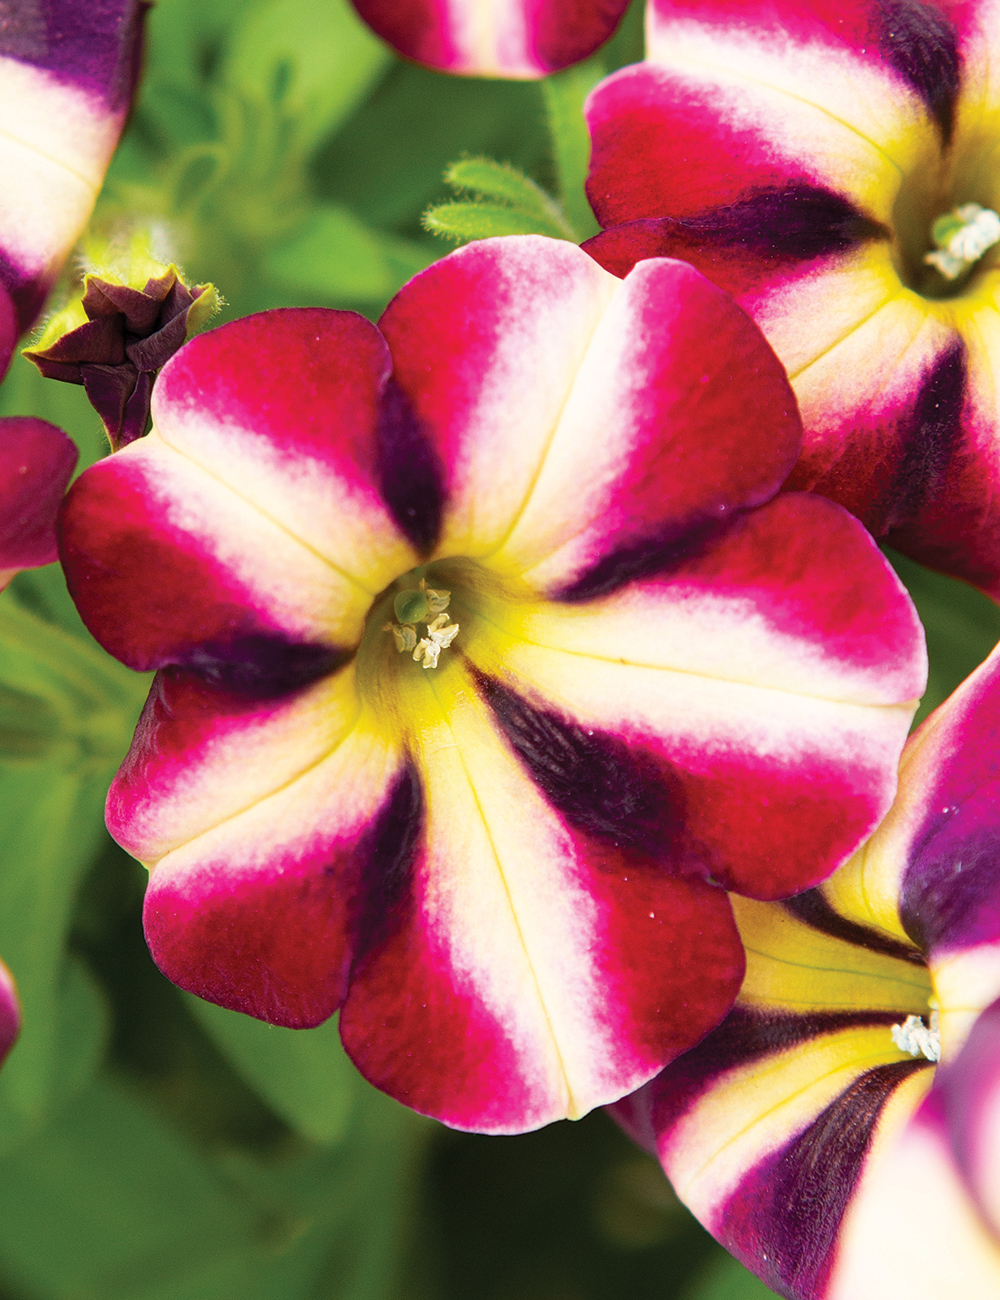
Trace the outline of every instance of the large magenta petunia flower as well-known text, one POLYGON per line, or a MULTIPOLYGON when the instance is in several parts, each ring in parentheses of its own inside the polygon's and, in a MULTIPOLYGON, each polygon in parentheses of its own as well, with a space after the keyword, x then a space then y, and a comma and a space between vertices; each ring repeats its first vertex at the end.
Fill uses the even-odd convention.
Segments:
POLYGON ((517 78, 538 78, 587 58, 613 34, 628 6, 629 0, 351 0, 361 17, 381 36, 406 57, 436 69, 459 74, 517 78))
POLYGON ((6 366, 18 334, 33 323, 54 280, 89 217, 128 110, 139 67, 143 15, 148 6, 138 0, 37 0, 4 5, 0 14, 0 173, 5 177, 0 197, 0 356, 6 366))
POLYGON ((917 559, 1000 593, 1000 387, 1000 242, 1000 10, 989 0, 651 0, 648 10, 648 61, 615 74, 595 90, 587 110, 595 147, 588 193, 605 232, 587 246, 604 265, 622 275, 637 259, 663 253, 688 259, 735 296, 757 320, 789 371, 804 417, 804 450, 788 486, 817 491, 847 506, 875 532, 917 559))
POLYGON ((627 1127, 656 1150, 681 1197, 723 1244, 781 1295, 797 1300, 990 1300, 1000 1294, 1000 823, 1000 655, 1000 649, 916 732, 903 754, 898 801, 871 841, 823 886, 779 905, 733 899, 748 955, 747 977, 735 1010, 717 1030, 618 1110, 627 1127))
POLYGON ((743 956, 723 885, 762 899, 783 896, 823 879, 869 832, 891 804, 898 756, 925 672, 921 631, 910 602, 859 523, 831 502, 802 494, 773 498, 798 453, 801 429, 782 369, 748 318, 694 269, 669 259, 642 263, 622 283, 571 244, 532 236, 473 243, 411 280, 375 327, 354 313, 298 308, 255 315, 192 340, 167 364, 153 393, 154 432, 87 471, 69 493, 61 549, 72 592, 89 627, 110 651, 135 668, 161 670, 107 808, 113 835, 152 869, 145 928, 156 961, 172 980, 208 999, 282 1025, 313 1026, 341 1007, 340 1034, 363 1074, 397 1098, 458 1126, 509 1132, 585 1111, 643 1082, 727 1013, 742 977, 743 956))

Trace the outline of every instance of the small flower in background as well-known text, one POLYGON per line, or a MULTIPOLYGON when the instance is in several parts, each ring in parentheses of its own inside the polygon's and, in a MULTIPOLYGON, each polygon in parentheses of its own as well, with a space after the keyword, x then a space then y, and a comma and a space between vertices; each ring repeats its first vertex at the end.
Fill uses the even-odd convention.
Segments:
POLYGON ((88 220, 127 113, 138 76, 146 4, 138 0, 111 0, 82 4, 75 0, 43 0, 39 3, 6 5, 0 23, 0 171, 5 179, 0 200, 0 287, 11 301, 0 303, 0 339, 6 364, 17 336, 33 324, 61 267, 88 220), (16 318, 11 332, 10 306, 16 318))
POLYGON ((735 1009, 716 1031, 615 1111, 633 1135, 656 1151, 678 1194, 725 1247, 780 1294, 796 1300, 935 1300, 949 1295, 985 1300, 1000 1294, 1000 1009, 1000 778, 995 747, 1000 718, 1000 648, 915 733, 903 753, 898 801, 871 841, 824 885, 778 905, 733 900, 748 955, 747 977, 735 1009))
POLYGON ((47 378, 83 385, 91 402, 99 414, 115 450, 146 434, 152 388, 157 373, 182 344, 220 308, 219 297, 213 285, 187 285, 176 265, 159 262, 149 253, 147 236, 136 231, 120 252, 109 247, 106 266, 99 264, 85 275, 83 293, 50 319, 39 340, 23 352, 47 378))
POLYGON ((6 1059, 18 1036, 21 1025, 21 1011, 14 979, 6 965, 0 960, 0 1065, 6 1059))
POLYGON ((153 392, 153 432, 83 474, 66 500, 61 549, 72 595, 97 640, 131 667, 161 670, 107 806, 111 833, 153 871, 144 909, 147 940, 163 972, 201 997, 281 1025, 314 1026, 338 1010, 345 1047, 367 1078, 404 1102, 459 1127, 513 1132, 586 1111, 635 1087, 723 1018, 739 987, 744 960, 723 886, 760 898, 782 897, 825 878, 874 827, 892 802, 898 755, 926 675, 922 633, 909 599, 860 524, 820 497, 774 496, 799 452, 800 425, 782 369, 748 318, 695 270, 668 259, 643 263, 622 283, 569 243, 532 236, 474 243, 438 262, 403 288, 376 327, 353 313, 294 308, 247 317, 191 341, 167 364, 153 392))
POLYGON ((803 455, 787 486, 829 495, 911 557, 1000 594, 1000 441, 997 437, 1000 328, 996 297, 1000 273, 1000 184, 995 161, 1000 144, 1000 85, 990 71, 1000 54, 1000 32, 994 7, 982 0, 960 5, 917 0, 848 0, 831 8, 820 0, 651 0, 647 13, 648 62, 616 72, 596 89, 587 107, 594 148, 588 192, 605 231, 586 246, 603 265, 621 275, 643 256, 675 255, 691 262, 736 297, 758 322, 789 371, 806 428, 803 455))
POLYGON ((628 6, 629 0, 351 0, 360 16, 403 56, 435 69, 456 74, 517 78, 539 78, 590 57, 614 33, 628 6))
POLYGON ((78 459, 77 447, 60 429, 43 420, 30 417, 9 417, 0 419, 0 590, 21 570, 52 563, 57 561, 56 522, 63 496, 78 459))

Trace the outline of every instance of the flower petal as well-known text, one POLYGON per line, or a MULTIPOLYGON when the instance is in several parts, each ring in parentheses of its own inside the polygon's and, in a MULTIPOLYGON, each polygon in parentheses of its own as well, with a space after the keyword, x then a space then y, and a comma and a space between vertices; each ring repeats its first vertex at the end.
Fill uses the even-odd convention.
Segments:
POLYGON ((338 673, 277 699, 265 699, 206 680, 203 673, 169 669, 157 674, 125 762, 112 783, 107 810, 108 829, 129 852, 148 865, 285 787, 333 752, 358 721, 359 705, 353 664, 338 673))
POLYGON ((532 585, 546 591, 608 589, 658 564, 699 531, 773 495, 791 467, 799 447, 796 414, 784 376, 758 333, 729 300, 689 267, 665 259, 640 265, 623 283, 592 266, 578 249, 558 241, 528 237, 476 243, 434 265, 404 288, 382 319, 401 386, 444 467, 446 501, 438 553, 489 557, 491 567, 527 574, 532 585))
POLYGON ((499 650, 489 639, 470 641, 468 651, 481 670, 513 685, 546 711, 580 726, 620 736, 675 794, 677 820, 660 835, 659 855, 675 869, 696 870, 754 897, 782 897, 823 879, 848 856, 888 810, 895 788, 897 758, 926 673, 921 631, 908 599, 863 529, 845 512, 817 498, 789 495, 743 517, 721 536, 656 577, 589 604, 528 606, 499 650))
POLYGON ((891 1025, 925 1009, 930 984, 913 951, 886 952, 878 936, 828 934, 796 916, 793 904, 770 905, 734 900, 748 955, 748 971, 738 1006, 722 1026, 615 1111, 638 1137, 653 1144, 680 1197, 727 1248, 770 1286, 795 1300, 827 1296, 831 1270, 836 1263, 845 1214, 886 1141, 916 1108, 929 1085, 929 1062, 909 1060, 892 1042, 891 1025))
POLYGON ((356 313, 318 308, 289 308, 254 314, 192 339, 163 368, 151 400, 154 427, 166 444, 223 482, 330 562, 376 593, 416 560, 391 512, 392 479, 399 448, 393 445, 380 408, 391 361, 377 328, 356 313))
POLYGON ((50 563, 57 558, 55 524, 62 498, 78 458, 77 448, 62 431, 45 421, 29 417, 7 417, 0 420, 0 584, 18 570, 50 563))
POLYGON ((407 878, 397 880, 389 909, 381 901, 356 962, 340 1023, 346 1048, 367 1078, 407 1104, 457 1127, 493 1132, 523 1131, 621 1096, 699 1038, 730 1006, 743 971, 726 895, 696 879, 671 876, 634 845, 617 846, 545 799, 473 692, 460 692, 453 707, 422 728, 417 762, 424 781, 425 821, 407 878))
POLYGON ((69 492, 61 521, 60 551, 71 593, 87 625, 104 647, 131 667, 142 670, 184 663, 226 683, 234 676, 255 693, 277 695, 302 683, 302 674, 318 676, 356 644, 372 596, 241 495, 153 433, 85 471, 69 492))
POLYGON ((351 0, 361 17, 403 56, 450 73, 521 78, 540 77, 588 57, 612 35, 628 6, 628 0, 501 0, 351 0))
POLYGON ((0 200, 0 278, 17 304, 22 330, 32 323, 52 282, 88 218, 125 118, 137 76, 145 5, 136 0, 108 0, 100 4, 79 5, 72 0, 51 0, 43 5, 16 5, 6 17, 0 35, 0 172, 6 177, 0 200))
POLYGON ((940 1096, 952 1153, 968 1189, 996 1235, 1000 1238, 1000 1003, 999 999, 980 1014, 957 1058, 941 1071, 936 1089, 940 1096))
MULTIPOLYGON (((906 1125, 883 1123, 877 1135, 878 1148, 869 1158, 869 1168, 844 1223, 838 1256, 827 1294, 830 1300, 885 1300, 885 1296, 904 1295, 910 1300, 938 1300, 944 1296, 958 1295, 968 1300, 990 1300, 1000 1292, 1000 1249, 983 1224, 958 1176, 941 1111, 937 1086, 906 1125)), ((901 1094, 899 1111, 907 1101, 901 1094)))
POLYGON ((170 980, 207 1000, 290 1028, 315 1026, 333 1014, 342 1002, 349 978, 359 908, 365 901, 363 885, 367 874, 376 882, 391 876, 400 822, 406 831, 412 797, 402 755, 371 729, 352 728, 326 756, 263 799, 222 820, 161 859, 154 868, 144 904, 144 927, 153 958, 170 980))
POLYGON ((5 964, 0 961, 0 1064, 5 1059, 15 1042, 19 1032, 21 1023, 21 1011, 15 983, 13 977, 5 964))

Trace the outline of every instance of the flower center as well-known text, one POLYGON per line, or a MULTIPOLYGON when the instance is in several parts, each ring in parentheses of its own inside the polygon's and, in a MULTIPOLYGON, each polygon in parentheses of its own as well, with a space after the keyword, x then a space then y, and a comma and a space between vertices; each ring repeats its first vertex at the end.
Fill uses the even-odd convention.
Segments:
POLYGON ((412 658, 426 669, 436 669, 440 653, 451 645, 460 629, 458 624, 452 622, 446 612, 451 600, 451 591, 428 587, 425 577, 420 577, 417 588, 398 591, 393 600, 393 611, 398 623, 390 621, 383 625, 383 631, 391 631, 398 653, 412 653, 412 658), (425 635, 418 634, 418 625, 426 625, 425 635))
POLYGON ((901 1050, 909 1052, 911 1056, 916 1057, 922 1055, 931 1062, 939 1062, 941 1055, 941 1040, 939 1026, 939 1012, 932 1002, 928 1025, 920 1015, 908 1015, 902 1025, 893 1025, 891 1029, 892 1042, 901 1050))
POLYGON ((934 267, 948 282, 958 280, 978 262, 985 252, 1000 241, 1000 215, 976 203, 967 203, 939 216, 931 227, 931 236, 936 248, 924 255, 923 262, 934 267))

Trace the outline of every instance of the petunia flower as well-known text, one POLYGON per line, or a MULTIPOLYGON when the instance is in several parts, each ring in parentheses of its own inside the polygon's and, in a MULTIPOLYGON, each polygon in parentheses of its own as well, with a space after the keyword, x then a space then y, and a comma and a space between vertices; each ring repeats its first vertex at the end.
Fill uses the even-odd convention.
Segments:
POLYGON ((628 7, 629 0, 351 0, 360 17, 403 56, 435 69, 456 74, 517 78, 539 78, 587 58, 613 34, 628 7))
POLYGON ((72 440, 57 427, 43 420, 31 417, 0 417, 0 589, 4 588, 19 570, 52 563, 57 560, 56 522, 63 496, 78 460, 78 452, 72 440))
POLYGON ((164 367, 153 393, 153 432, 85 472, 68 495, 60 548, 74 600, 98 641, 131 667, 160 670, 129 755, 109 794, 108 824, 117 840, 152 869, 144 922, 152 955, 169 979, 207 999, 284 1026, 314 1026, 339 1009, 344 1045, 366 1078, 408 1104, 458 1127, 521 1131, 623 1095, 720 1021, 736 997, 744 960, 723 886, 761 898, 784 896, 824 878, 868 834, 892 802, 897 759, 925 673, 922 635, 910 601, 859 523, 831 503, 805 494, 773 498, 799 451, 800 423, 782 370, 751 321, 697 271, 673 260, 646 261, 621 282, 570 243, 529 236, 476 242, 436 263, 402 289, 376 327, 353 313, 295 308, 254 315, 193 339, 164 367))
POLYGON ((1000 168, 1000 19, 988 0, 841 0, 651 0, 647 11, 648 61, 620 71, 597 87, 587 109, 594 147, 588 194, 605 232, 586 246, 603 265, 621 275, 644 256, 668 255, 686 258, 735 296, 762 328, 788 370, 802 411, 805 448, 787 487, 819 492, 847 506, 874 532, 916 559, 1000 593, 1000 440, 997 435, 1000 364, 1000 168))
POLYGON ((5 368, 18 334, 35 322, 48 292, 89 217, 128 110, 139 69, 143 16, 148 6, 140 0, 37 0, 3 5, 0 21, 0 173, 5 178, 0 199, 0 352, 5 368))
POLYGON ((1000 723, 1000 648, 915 733, 903 753, 898 801, 871 841, 826 883, 782 904, 733 899, 749 961, 738 1004, 720 1027, 617 1111, 629 1129, 657 1152, 678 1193, 721 1243, 779 1294, 794 1300, 991 1300, 1000 1294, 1000 775, 996 740, 1000 723))

